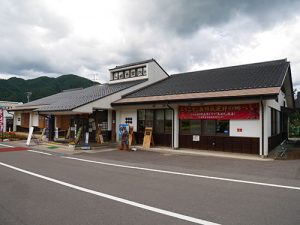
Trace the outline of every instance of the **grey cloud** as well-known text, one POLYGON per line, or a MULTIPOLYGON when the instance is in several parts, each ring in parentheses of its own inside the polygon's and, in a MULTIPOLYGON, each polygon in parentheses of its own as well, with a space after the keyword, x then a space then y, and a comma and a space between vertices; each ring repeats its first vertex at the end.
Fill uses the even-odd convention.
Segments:
POLYGON ((250 17, 263 27, 269 26, 283 19, 287 19, 297 13, 300 5, 300 1, 296 0, 288 0, 284 1, 280 0, 255 0, 251 1, 241 0, 238 1, 234 0, 188 0, 154 0, 150 1, 144 0, 143 1, 137 0, 128 2, 124 5, 125 11, 124 21, 127 19, 129 24, 134 24, 141 29, 145 27, 152 26, 161 27, 161 30, 165 32, 172 32, 184 37, 185 36, 193 34, 201 28, 209 26, 218 26, 227 23, 237 15, 240 14, 246 15, 250 17))
POLYGON ((46 73, 52 73, 56 70, 52 68, 49 62, 49 54, 43 45, 50 43, 54 43, 69 35, 70 29, 69 25, 57 15, 53 12, 51 12, 43 5, 41 1, 31 0, 23 1, 12 0, 8 1, 0 1, 0 59, 0 73, 22 74, 25 71, 33 69, 39 71, 43 71, 46 73), (36 33, 36 29, 40 29, 42 37, 42 41, 37 41, 35 37, 36 33))

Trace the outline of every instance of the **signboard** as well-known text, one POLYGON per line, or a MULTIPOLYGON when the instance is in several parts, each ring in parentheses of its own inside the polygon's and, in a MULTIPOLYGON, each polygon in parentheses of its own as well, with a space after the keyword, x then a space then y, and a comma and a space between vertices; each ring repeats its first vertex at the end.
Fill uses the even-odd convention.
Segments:
POLYGON ((196 106, 179 106, 179 119, 185 120, 184 119, 196 120, 200 119, 211 120, 223 120, 246 119, 259 119, 259 105, 258 103, 254 103, 252 104, 248 104, 226 105, 218 105, 196 106))
POLYGON ((2 133, 4 126, 3 128, 4 124, 3 110, 1 107, 0 109, 0 130, 2 133))
POLYGON ((199 142, 200 140, 200 135, 193 135, 193 141, 195 141, 199 142))
POLYGON ((146 127, 145 129, 143 141, 143 148, 148 149, 149 149, 151 144, 154 145, 154 142, 152 134, 152 127, 146 127))

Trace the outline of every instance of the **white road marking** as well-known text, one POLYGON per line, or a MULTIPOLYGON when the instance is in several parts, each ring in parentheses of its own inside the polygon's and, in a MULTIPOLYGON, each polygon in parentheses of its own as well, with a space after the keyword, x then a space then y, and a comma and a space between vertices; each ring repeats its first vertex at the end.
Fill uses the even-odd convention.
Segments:
POLYGON ((33 150, 27 150, 27 151, 41 154, 48 155, 52 155, 52 154, 44 152, 37 151, 33 150))
POLYGON ((114 196, 96 191, 75 185, 65 182, 52 178, 42 175, 25 170, 17 167, 0 162, 0 165, 29 175, 43 179, 48 181, 68 187, 74 189, 91 194, 98 196, 115 201, 136 207, 161 214, 179 219, 191 222, 198 224, 207 225, 219 225, 219 224, 204 220, 193 217, 188 216, 181 214, 158 208, 150 206, 136 202, 114 196))
POLYGON ((5 147, 14 148, 14 146, 12 146, 4 144, 0 144, 0 145, 5 147))
POLYGON ((300 190, 300 187, 292 186, 281 185, 269 183, 255 182, 254 181, 242 180, 226 178, 210 176, 194 174, 177 172, 165 170, 161 170, 148 168, 140 167, 130 166, 119 164, 108 163, 99 161, 88 160, 79 158, 62 156, 62 158, 70 159, 75 160, 93 163, 111 166, 124 168, 140 170, 147 171, 162 173, 177 175, 193 177, 209 179, 216 180, 227 181, 232 182, 249 184, 265 186, 280 188, 298 190, 300 190))

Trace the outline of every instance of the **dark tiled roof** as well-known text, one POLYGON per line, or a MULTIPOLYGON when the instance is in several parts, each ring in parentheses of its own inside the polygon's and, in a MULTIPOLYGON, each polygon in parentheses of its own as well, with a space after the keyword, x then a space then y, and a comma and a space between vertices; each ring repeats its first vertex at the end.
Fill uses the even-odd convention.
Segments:
POLYGON ((271 87, 280 87, 282 84, 287 70, 290 64, 285 60, 280 60, 258 63, 236 66, 214 69, 192 72, 184 73, 173 75, 168 78, 124 96, 124 98, 131 98, 151 96, 158 96, 182 94, 211 92, 222 91, 247 89, 251 89, 271 87))
POLYGON ((111 70, 119 69, 123 68, 137 65, 148 63, 156 60, 152 59, 148 59, 150 60, 145 60, 133 63, 121 65, 114 67, 116 68, 108 69, 111 70))
POLYGON ((120 91, 138 84, 144 82, 145 80, 140 81, 136 81, 128 82, 113 84, 106 84, 96 85, 85 89, 65 91, 57 94, 40 99, 27 103, 22 105, 22 107, 38 105, 47 105, 35 110, 40 112, 45 111, 62 111, 71 110, 80 106, 84 105, 88 103, 102 98, 120 91))

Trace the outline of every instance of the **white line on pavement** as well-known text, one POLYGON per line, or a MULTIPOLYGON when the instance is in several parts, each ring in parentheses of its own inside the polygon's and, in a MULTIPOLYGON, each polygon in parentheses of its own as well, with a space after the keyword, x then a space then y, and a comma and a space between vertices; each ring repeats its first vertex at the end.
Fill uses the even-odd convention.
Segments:
POLYGON ((186 173, 177 172, 165 170, 161 170, 148 168, 140 167, 130 166, 119 164, 108 163, 99 161, 88 160, 79 158, 62 156, 62 158, 70 159, 75 160, 93 163, 111 166, 124 168, 140 170, 155 172, 162 173, 177 175, 193 177, 209 179, 216 180, 227 181, 232 182, 249 184, 265 186, 281 188, 287 189, 300 190, 300 187, 292 186, 281 185, 269 183, 256 182, 252 181, 234 179, 218 177, 202 175, 186 173))
POLYGON ((4 144, 0 144, 0 145, 5 147, 14 148, 14 146, 12 146, 4 144))
POLYGON ((37 153, 47 155, 52 155, 52 154, 44 152, 37 151, 33 150, 26 150, 30 152, 37 153))
POLYGON ((198 224, 207 225, 219 225, 219 224, 204 220, 169 211, 167 210, 161 209, 143 204, 125 199, 92 190, 65 182, 52 178, 48 177, 35 173, 26 170, 10 165, 0 162, 0 165, 23 173, 43 179, 51 182, 65 186, 71 188, 98 196, 115 201, 119 202, 139 208, 154 212, 172 217, 183 220, 191 222, 198 224))

